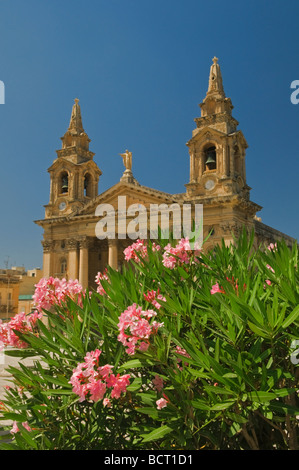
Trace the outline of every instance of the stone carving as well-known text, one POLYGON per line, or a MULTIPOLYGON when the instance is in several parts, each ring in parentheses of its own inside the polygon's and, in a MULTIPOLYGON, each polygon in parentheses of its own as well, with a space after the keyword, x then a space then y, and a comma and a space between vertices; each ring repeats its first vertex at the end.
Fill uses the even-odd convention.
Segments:
POLYGON ((226 234, 233 233, 237 236, 238 236, 241 234, 242 228, 239 224, 227 222, 221 225, 220 226, 221 230, 226 234))
POLYGON ((52 252, 54 248, 55 244, 56 243, 52 240, 44 240, 41 242, 43 247, 43 252, 46 253, 52 252))
POLYGON ((79 247, 81 249, 87 248, 87 249, 91 247, 93 242, 90 238, 86 237, 83 237, 78 239, 79 247))
POLYGON ((74 239, 69 239, 67 240, 66 241, 66 249, 72 251, 72 250, 76 250, 78 247, 78 240, 74 239))

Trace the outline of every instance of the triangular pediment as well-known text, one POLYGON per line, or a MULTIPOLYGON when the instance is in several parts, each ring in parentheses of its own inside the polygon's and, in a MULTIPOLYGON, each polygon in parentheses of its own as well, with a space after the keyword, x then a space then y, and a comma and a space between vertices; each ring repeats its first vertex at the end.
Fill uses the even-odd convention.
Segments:
POLYGON ((223 137, 227 136, 227 134, 217 129, 210 127, 206 127, 201 129, 196 129, 194 134, 192 138, 187 142, 187 146, 199 140, 201 141, 218 140, 223 137))
POLYGON ((102 204, 110 204, 116 212, 119 207, 120 196, 126 197, 121 201, 125 201, 127 209, 131 204, 141 204, 148 208, 150 204, 171 204, 179 202, 181 196, 173 195, 168 193, 143 186, 138 184, 134 184, 119 182, 90 201, 86 204, 81 209, 76 211, 73 215, 74 216, 94 215, 97 207, 102 204))

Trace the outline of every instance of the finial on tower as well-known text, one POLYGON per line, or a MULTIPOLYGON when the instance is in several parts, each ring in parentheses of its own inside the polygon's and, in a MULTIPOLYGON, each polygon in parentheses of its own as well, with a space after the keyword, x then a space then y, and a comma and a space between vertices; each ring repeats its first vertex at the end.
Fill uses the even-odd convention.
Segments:
POLYGON ((214 56, 213 60, 212 58, 213 63, 210 68, 209 85, 207 94, 218 94, 222 96, 220 97, 225 97, 223 85, 222 81, 222 77, 220 67, 218 62, 218 58, 214 56))
POLYGON ((84 131, 82 122, 81 111, 78 98, 74 98, 75 103, 73 106, 71 116, 69 127, 69 131, 76 134, 80 134, 84 131))

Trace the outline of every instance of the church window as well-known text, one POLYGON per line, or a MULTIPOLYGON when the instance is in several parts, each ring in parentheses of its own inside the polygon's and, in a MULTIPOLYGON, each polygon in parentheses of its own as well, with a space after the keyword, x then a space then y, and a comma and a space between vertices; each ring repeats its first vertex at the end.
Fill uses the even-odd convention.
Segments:
POLYGON ((212 147, 208 147, 205 151, 205 162, 206 170, 210 171, 211 170, 216 170, 216 150, 215 146, 210 146, 212 147))
POLYGON ((61 274, 65 274, 67 270, 67 262, 65 258, 63 258, 60 263, 60 270, 61 274))

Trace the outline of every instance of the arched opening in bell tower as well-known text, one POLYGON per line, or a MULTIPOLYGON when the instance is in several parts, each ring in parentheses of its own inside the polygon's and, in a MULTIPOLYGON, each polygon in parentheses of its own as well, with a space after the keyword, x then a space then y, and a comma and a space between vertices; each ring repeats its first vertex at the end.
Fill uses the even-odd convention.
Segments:
POLYGON ((93 196, 92 191, 93 187, 93 183, 92 176, 88 173, 87 172, 84 176, 84 196, 87 197, 91 197, 93 196))
POLYGON ((69 179, 68 172, 64 171, 60 174, 59 183, 59 193, 62 194, 68 193, 69 189, 69 179))
POLYGON ((217 165, 216 154, 216 147, 214 146, 210 146, 204 151, 205 157, 205 167, 206 171, 209 171, 216 170, 217 165))

